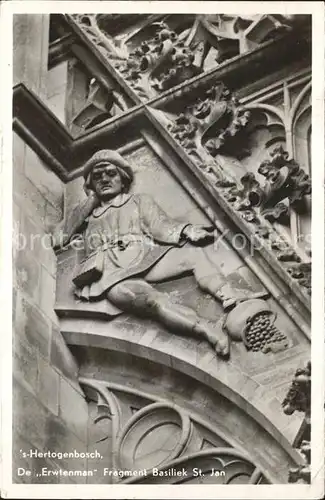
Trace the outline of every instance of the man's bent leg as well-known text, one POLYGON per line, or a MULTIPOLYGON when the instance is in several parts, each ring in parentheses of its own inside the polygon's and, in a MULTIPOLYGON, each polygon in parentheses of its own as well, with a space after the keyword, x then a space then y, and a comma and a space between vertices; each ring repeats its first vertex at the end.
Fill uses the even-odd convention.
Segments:
POLYGON ((108 291, 107 298, 115 305, 126 312, 130 312, 138 316, 151 317, 162 323, 166 327, 184 334, 188 334, 208 341, 215 350, 218 355, 225 357, 229 357, 229 340, 221 330, 214 327, 207 321, 199 317, 193 309, 184 306, 173 304, 167 295, 156 290, 148 283, 143 280, 126 280, 118 284, 108 291))

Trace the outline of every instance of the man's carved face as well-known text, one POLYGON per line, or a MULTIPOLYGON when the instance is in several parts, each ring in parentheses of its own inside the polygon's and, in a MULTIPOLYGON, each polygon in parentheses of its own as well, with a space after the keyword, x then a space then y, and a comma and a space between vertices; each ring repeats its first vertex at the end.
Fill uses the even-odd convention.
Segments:
POLYGON ((122 192, 123 184, 121 176, 116 166, 111 164, 107 162, 97 165, 93 170, 91 174, 91 180, 93 188, 95 192, 101 200, 109 200, 113 198, 118 194, 122 192))

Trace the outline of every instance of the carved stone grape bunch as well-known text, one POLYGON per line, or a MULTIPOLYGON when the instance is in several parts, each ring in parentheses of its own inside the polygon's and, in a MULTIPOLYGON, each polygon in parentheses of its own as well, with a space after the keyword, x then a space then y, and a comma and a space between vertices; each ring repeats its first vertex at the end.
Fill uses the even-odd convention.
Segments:
POLYGON ((280 347, 284 347, 288 344, 286 335, 278 330, 278 329, 274 324, 272 318, 273 314, 268 311, 263 311, 247 320, 244 336, 244 341, 248 350, 257 351, 261 351, 265 353, 272 350, 277 347, 276 344, 280 347))
POLYGON ((259 298, 253 298, 239 302, 228 314, 224 326, 231 339, 235 341, 243 341, 247 350, 255 352, 260 351, 264 353, 281 351, 289 347, 290 342, 286 335, 277 328, 274 324, 277 316, 270 308, 266 301, 259 298))

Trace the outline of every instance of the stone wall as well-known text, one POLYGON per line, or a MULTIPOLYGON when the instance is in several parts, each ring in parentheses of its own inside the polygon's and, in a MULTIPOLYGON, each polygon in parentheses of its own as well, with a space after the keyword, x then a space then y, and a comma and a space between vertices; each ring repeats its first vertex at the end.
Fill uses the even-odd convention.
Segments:
POLYGON ((66 94, 68 74, 68 61, 64 61, 49 70, 47 74, 46 89, 46 103, 49 108, 62 123, 66 123, 66 94))
MULTIPOLYGON (((32 469, 36 474, 43 466, 50 469, 85 468, 85 462, 81 460, 64 460, 32 457, 30 451, 71 452, 75 449, 83 453, 86 449, 88 409, 77 379, 78 371, 77 365, 61 335, 54 309, 56 274, 56 257, 51 247, 48 233, 51 227, 59 222, 62 216, 64 185, 37 156, 34 151, 14 132, 13 145, 13 285, 13 482, 58 482, 58 477, 18 476, 18 468, 32 469)), ((48 16, 36 16, 20 15, 14 17, 14 84, 22 82, 31 90, 42 96, 44 79, 47 70, 48 16)), ((68 482, 72 478, 62 477, 63 482, 68 482)))
MULTIPOLYGON (((75 449, 81 452, 86 450, 86 439, 88 411, 84 396, 77 382, 77 366, 60 333, 57 317, 53 310, 55 294, 56 258, 50 246, 47 231, 49 227, 60 220, 62 215, 63 184, 46 167, 29 147, 15 133, 13 142, 14 158, 14 301, 13 324, 14 329, 13 344, 14 351, 13 372, 14 376, 13 395, 13 473, 14 481, 26 481, 31 480, 25 476, 17 477, 17 467, 23 467, 37 470, 42 467, 83 468, 85 464, 79 461, 64 461, 34 458, 24 458, 22 454, 30 450, 70 452, 75 449)), ((32 481, 49 482, 50 478, 36 477, 32 481)), ((55 476, 51 481, 58 482, 55 476)))
POLYGON ((47 57, 48 51, 49 23, 49 15, 41 14, 34 15, 22 14, 15 14, 13 17, 13 86, 22 82, 26 84, 30 90, 41 96, 46 96, 47 57))

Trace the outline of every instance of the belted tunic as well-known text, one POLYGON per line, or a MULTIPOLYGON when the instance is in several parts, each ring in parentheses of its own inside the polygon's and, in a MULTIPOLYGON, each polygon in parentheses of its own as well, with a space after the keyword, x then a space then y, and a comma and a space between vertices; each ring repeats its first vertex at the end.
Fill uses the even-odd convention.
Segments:
POLYGON ((155 202, 150 195, 143 194, 119 194, 109 203, 95 208, 86 220, 87 226, 84 234, 85 258, 78 267, 73 280, 76 287, 75 294, 83 300, 97 300, 103 297, 108 290, 116 284, 125 279, 137 276, 143 276, 171 249, 184 244, 185 240, 182 236, 182 231, 189 224, 176 221, 169 217, 155 202))

